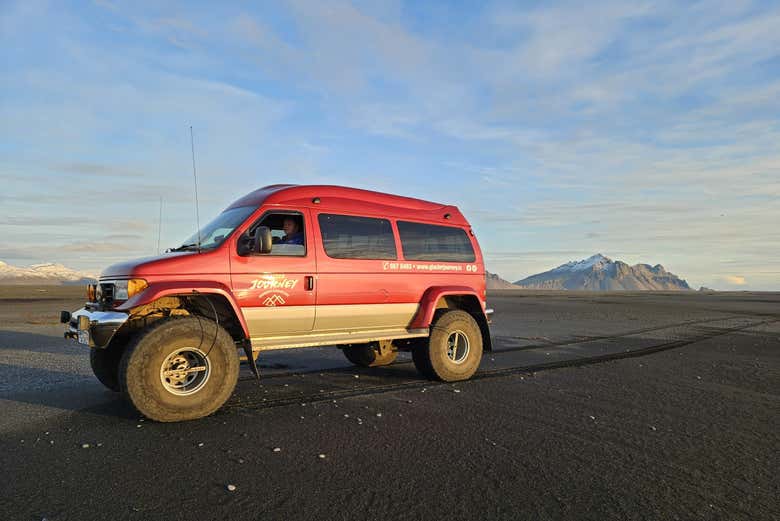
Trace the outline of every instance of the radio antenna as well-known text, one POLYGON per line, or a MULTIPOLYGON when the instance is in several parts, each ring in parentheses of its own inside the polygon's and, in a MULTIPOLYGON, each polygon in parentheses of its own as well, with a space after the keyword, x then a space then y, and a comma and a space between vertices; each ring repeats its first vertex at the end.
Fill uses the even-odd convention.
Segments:
POLYGON ((162 212, 163 200, 161 195, 159 201, 159 207, 158 228, 157 247, 156 252, 158 256, 160 253, 161 231, 162 221, 162 212))
POLYGON ((200 254, 201 246, 201 241, 199 221, 199 207, 198 200, 197 179, 195 163, 194 141, 193 132, 193 128, 194 127, 190 126, 192 160, 194 183, 195 205, 196 218, 197 236, 197 249, 200 254))

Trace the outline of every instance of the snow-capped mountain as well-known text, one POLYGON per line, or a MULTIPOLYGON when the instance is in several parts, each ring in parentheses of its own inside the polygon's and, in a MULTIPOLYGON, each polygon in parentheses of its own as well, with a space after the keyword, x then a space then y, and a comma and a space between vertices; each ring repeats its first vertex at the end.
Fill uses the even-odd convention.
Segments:
POLYGON ((621 261, 614 261, 600 254, 596 254, 584 260, 568 262, 551 270, 525 278, 513 284, 528 289, 573 290, 611 291, 616 290, 691 290, 686 281, 667 271, 659 264, 653 266, 646 264, 638 264, 631 266, 621 261))
POLYGON ((25 267, 21 267, 13 266, 0 260, 0 284, 40 284, 44 285, 77 284, 93 282, 97 279, 93 274, 74 270, 61 264, 53 263, 47 263, 35 264, 25 267))
POLYGON ((559 266, 551 271, 581 271, 591 269, 601 269, 613 261, 599 253, 583 260, 577 261, 571 261, 559 266))

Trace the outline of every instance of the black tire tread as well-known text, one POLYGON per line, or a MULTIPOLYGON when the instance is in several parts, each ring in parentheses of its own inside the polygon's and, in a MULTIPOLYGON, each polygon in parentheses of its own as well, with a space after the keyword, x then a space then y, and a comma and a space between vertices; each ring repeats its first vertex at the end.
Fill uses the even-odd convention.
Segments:
POLYGON ((411 349, 413 363, 418 372, 424 377, 432 380, 437 378, 430 363, 429 348, 429 344, 426 342, 425 344, 421 344, 411 349))
POLYGON ((119 373, 119 367, 124 349, 124 345, 118 345, 111 344, 106 349, 90 348, 90 364, 94 375, 105 387, 112 391, 116 392, 120 392, 119 373))
MULTIPOLYGON (((430 361, 430 337, 412 340, 413 346, 411 350, 413 362, 418 372, 424 377, 431 380, 436 380, 437 378, 430 361)), ((448 311, 448 309, 439 309, 435 311, 432 321, 432 325, 436 323, 442 315, 448 311)))

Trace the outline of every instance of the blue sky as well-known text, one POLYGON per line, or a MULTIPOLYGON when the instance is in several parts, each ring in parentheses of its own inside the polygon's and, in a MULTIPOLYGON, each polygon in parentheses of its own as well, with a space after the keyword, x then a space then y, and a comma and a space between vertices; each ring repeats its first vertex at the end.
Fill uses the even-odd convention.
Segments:
POLYGON ((780 290, 780 5, 775 2, 406 2, 50 2, 0 0, 0 260, 19 265, 50 260, 95 273, 112 262, 156 252, 159 197, 163 198, 162 246, 174 246, 193 232, 194 217, 189 125, 194 127, 202 221, 209 219, 242 194, 261 186, 280 182, 343 184, 457 204, 474 224, 490 269, 511 281, 596 252, 631 263, 660 263, 698 287, 780 290))

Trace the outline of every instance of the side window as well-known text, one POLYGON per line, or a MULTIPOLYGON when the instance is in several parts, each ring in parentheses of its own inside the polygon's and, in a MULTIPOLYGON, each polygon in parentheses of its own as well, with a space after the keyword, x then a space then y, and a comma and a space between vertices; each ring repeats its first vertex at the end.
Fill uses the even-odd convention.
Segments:
POLYGON ((396 259, 397 255, 391 221, 384 219, 327 214, 320 214, 318 218, 324 249, 329 257, 345 259, 396 259))
POLYGON ((252 227, 252 234, 258 226, 266 226, 270 228, 273 242, 272 249, 268 255, 275 256, 306 256, 306 251, 305 230, 303 218, 302 214, 291 212, 275 212, 266 214, 263 218, 252 227))
POLYGON ((455 227, 398 221, 397 225, 405 260, 418 260, 448 262, 475 262, 475 254, 471 242, 463 229, 455 227))

